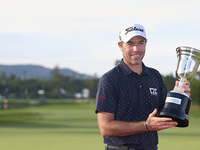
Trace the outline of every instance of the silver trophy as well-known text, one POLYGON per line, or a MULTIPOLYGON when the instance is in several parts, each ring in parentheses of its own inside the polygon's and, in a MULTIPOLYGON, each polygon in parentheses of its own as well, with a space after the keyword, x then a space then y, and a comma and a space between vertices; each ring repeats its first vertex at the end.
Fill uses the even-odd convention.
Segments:
POLYGON ((180 91, 181 86, 184 84, 184 80, 186 79, 191 82, 194 78, 198 68, 200 61, 200 51, 196 49, 189 47, 181 46, 176 49, 177 56, 178 58, 178 62, 176 72, 176 76, 180 79, 179 84, 179 85, 176 89, 171 91, 167 93, 167 95, 164 106, 161 112, 159 112, 157 116, 160 117, 166 117, 171 118, 178 123, 177 127, 187 127, 189 124, 189 120, 188 115, 189 113, 192 100, 186 93, 180 91))

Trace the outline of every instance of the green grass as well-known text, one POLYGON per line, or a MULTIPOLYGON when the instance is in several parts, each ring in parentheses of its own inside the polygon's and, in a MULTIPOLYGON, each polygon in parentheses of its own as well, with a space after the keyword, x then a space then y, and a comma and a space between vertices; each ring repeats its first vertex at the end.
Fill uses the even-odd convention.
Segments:
POLYGON ((189 115, 189 126, 185 128, 175 127, 161 131, 158 132, 159 138, 159 146, 158 144, 159 149, 164 150, 170 149, 172 150, 176 149, 177 150, 199 150, 200 148, 200 111, 200 107, 195 107, 195 109, 191 109, 189 115))
MULTIPOLYGON (((21 109, 16 109, 0 110, 0 135, 1 147, 0 149, 5 150, 72 150, 103 150, 104 148, 103 139, 99 131, 96 119, 96 114, 94 113, 95 105, 93 104, 83 104, 75 103, 72 101, 65 101, 61 103, 55 103, 51 102, 46 105, 34 107, 25 108, 21 109)), ((190 123, 189 127, 185 128, 178 128, 176 127, 159 132, 159 146, 158 144, 160 150, 167 150, 171 149, 180 150, 189 150, 187 149, 195 150, 199 150, 200 144, 200 130, 199 126, 200 122, 200 109, 190 110, 190 123)))
POLYGON ((96 119, 96 115, 94 112, 94 105, 86 104, 77 104, 70 103, 66 104, 52 105, 34 107, 23 109, 16 109, 4 110, 0 111, 0 132, 1 150, 27 150, 25 149, 33 150, 62 150, 71 149, 94 150, 92 149, 100 150, 104 148, 102 141, 102 137, 99 132, 96 119))
MULTIPOLYGON (((199 150, 200 148, 200 130, 199 126, 200 122, 200 118, 192 117, 192 116, 188 119, 190 119, 190 123, 188 127, 184 128, 175 127, 161 131, 157 132, 159 133, 159 146, 158 144, 159 149, 164 150, 170 149, 173 150, 199 150)), ((200 114, 200 111, 199 112, 200 114)))

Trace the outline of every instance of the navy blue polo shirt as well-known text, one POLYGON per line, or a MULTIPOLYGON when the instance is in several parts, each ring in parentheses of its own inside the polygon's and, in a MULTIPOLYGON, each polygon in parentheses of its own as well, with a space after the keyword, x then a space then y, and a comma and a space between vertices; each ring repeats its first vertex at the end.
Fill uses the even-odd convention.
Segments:
MULTIPOLYGON (((164 103, 167 90, 160 74, 157 70, 147 67, 142 63, 142 73, 139 75, 131 70, 124 62, 122 58, 120 63, 115 67, 111 70, 103 75, 99 82, 97 86, 96 93, 96 108, 95 112, 101 111, 115 114, 114 119, 120 121, 145 121, 148 117, 151 112, 156 108, 160 111, 164 103)), ((157 132, 145 132, 143 133, 121 137, 108 136, 104 136, 104 143, 109 145, 116 146, 120 146, 125 145, 134 148, 138 150, 157 150, 158 139, 157 132)))

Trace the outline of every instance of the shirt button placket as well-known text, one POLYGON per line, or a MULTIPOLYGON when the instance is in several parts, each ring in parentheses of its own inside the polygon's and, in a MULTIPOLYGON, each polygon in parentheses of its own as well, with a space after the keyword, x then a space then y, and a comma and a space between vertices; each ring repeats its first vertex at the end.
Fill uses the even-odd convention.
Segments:
POLYGON ((140 90, 142 88, 141 79, 140 75, 139 77, 139 84, 140 90))

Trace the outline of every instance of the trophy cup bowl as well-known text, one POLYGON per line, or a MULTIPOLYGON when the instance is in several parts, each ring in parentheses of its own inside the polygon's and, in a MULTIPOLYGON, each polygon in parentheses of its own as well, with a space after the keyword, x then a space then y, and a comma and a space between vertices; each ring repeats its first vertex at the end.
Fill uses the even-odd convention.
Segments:
POLYGON ((179 84, 179 85, 176 89, 171 91, 167 93, 167 95, 163 109, 159 112, 157 116, 160 117, 166 117, 171 118, 178 123, 177 127, 187 127, 189 124, 189 120, 188 115, 189 113, 192 100, 186 93, 180 91, 181 86, 184 84, 184 80, 186 79, 191 82, 194 78, 198 68, 200 61, 200 51, 191 47, 181 46, 176 49, 177 56, 178 58, 178 62, 176 72, 176 76, 180 79, 179 84))

